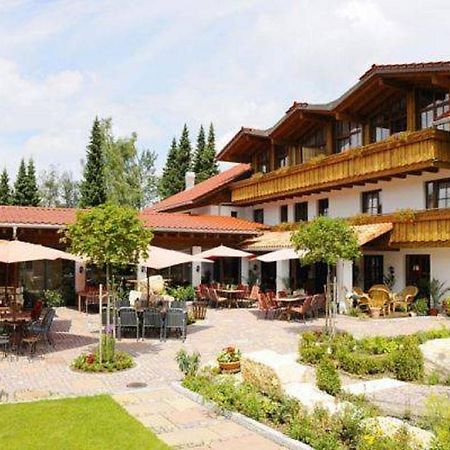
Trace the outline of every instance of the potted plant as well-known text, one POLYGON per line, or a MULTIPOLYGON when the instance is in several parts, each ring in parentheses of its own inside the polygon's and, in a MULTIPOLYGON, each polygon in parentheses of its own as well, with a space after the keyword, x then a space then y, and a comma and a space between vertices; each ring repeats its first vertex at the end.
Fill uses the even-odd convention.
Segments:
POLYGON ((241 354, 240 350, 234 347, 230 346, 225 348, 220 352, 217 358, 218 364, 219 362, 219 367, 222 373, 238 373, 240 370, 241 354))
POLYGON ((429 316, 437 316, 442 299, 446 293, 450 290, 450 288, 445 285, 445 283, 433 278, 430 283, 430 303, 429 316))

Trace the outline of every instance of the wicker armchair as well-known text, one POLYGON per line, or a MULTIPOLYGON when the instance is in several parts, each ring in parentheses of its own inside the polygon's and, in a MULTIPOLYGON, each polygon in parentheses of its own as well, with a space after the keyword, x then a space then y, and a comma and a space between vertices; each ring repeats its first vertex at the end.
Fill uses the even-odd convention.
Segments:
POLYGON ((391 297, 389 292, 386 288, 382 288, 372 287, 369 291, 369 306, 371 310, 378 308, 380 309, 380 315, 385 315, 389 313, 390 303, 391 297))
POLYGON ((397 307, 400 307, 407 312, 414 300, 418 293, 418 288, 414 286, 406 286, 403 290, 398 293, 394 294, 393 306, 394 312, 397 307))

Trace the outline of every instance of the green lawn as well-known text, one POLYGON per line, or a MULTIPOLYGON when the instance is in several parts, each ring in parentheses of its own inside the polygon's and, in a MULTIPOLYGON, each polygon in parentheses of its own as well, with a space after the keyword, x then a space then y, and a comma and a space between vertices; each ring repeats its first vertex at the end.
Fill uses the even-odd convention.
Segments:
POLYGON ((131 416, 109 396, 102 395, 93 397, 84 397, 26 403, 0 405, 0 450, 38 450, 42 449, 87 450, 166 450, 170 448, 160 441, 157 437, 131 416))

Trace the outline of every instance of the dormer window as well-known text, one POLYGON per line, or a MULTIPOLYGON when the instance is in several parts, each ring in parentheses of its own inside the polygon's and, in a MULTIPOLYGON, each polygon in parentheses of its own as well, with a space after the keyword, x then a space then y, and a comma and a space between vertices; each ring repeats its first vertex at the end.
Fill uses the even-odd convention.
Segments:
POLYGON ((362 128, 360 124, 354 122, 346 121, 337 121, 335 128, 335 152, 338 153, 345 151, 351 148, 358 147, 362 145, 362 128))

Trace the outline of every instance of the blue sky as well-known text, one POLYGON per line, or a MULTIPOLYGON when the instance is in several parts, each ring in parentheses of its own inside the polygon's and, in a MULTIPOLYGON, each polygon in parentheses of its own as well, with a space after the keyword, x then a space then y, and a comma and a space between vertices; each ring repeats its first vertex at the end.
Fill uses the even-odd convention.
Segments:
POLYGON ((13 177, 21 157, 33 157, 40 171, 52 164, 79 174, 93 116, 112 117, 115 133, 122 136, 137 131, 140 147, 157 150, 161 167, 172 137, 179 134, 184 122, 188 123, 194 140, 200 123, 215 122, 219 148, 243 125, 266 128, 272 125, 294 101, 324 102, 337 97, 374 63, 450 60, 450 30, 445 21, 450 15, 450 2, 446 0, 262 0, 193 1, 189 0, 52 0, 0 0, 0 146, 1 166, 6 166, 13 177))

